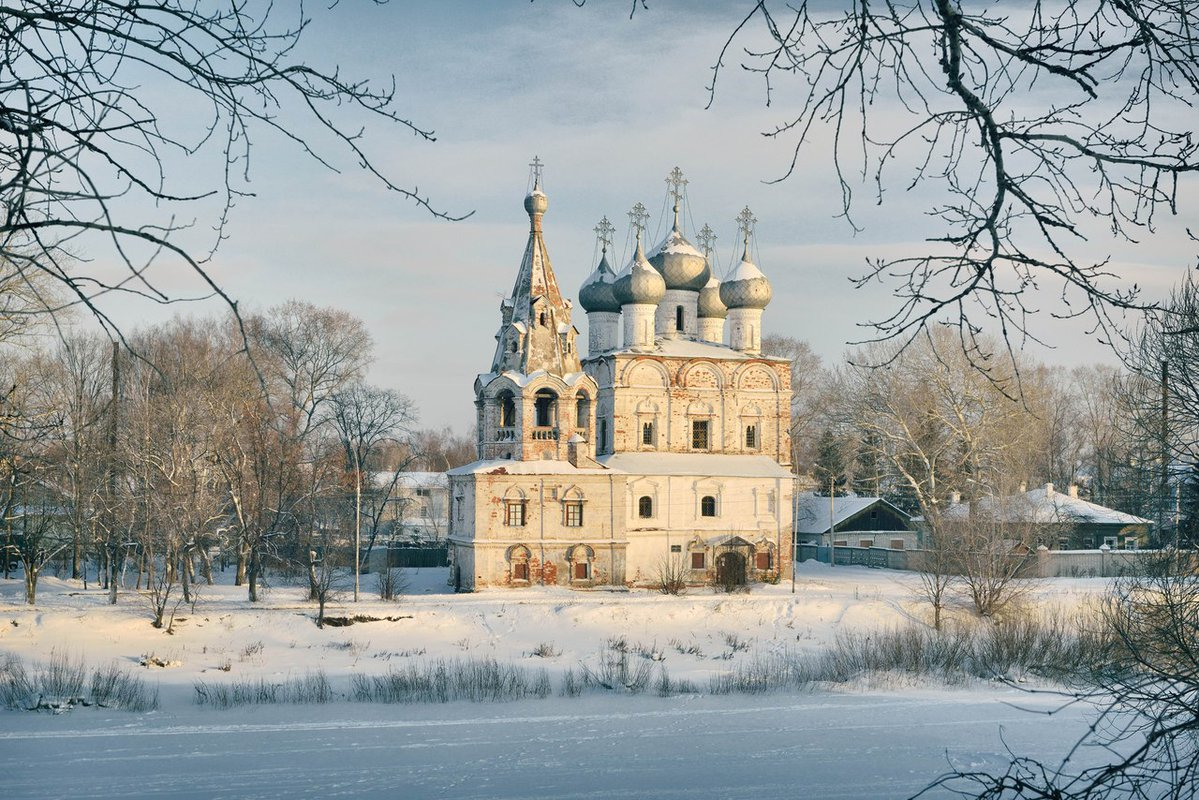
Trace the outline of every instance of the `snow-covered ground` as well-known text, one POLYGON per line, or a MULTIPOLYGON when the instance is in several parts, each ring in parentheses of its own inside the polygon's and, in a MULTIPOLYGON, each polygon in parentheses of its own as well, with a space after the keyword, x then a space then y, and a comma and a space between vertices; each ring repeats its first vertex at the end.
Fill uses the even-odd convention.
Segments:
MULTIPOLYGON (((221 710, 193 705, 193 683, 259 678, 278 680, 321 669, 341 693, 353 674, 379 675, 391 667, 439 657, 485 657, 550 671, 554 677, 583 663, 594 665, 610 639, 623 637, 632 652, 655 653, 672 676, 700 684, 758 654, 822 649, 841 631, 895 627, 925 620, 928 610, 915 596, 911 574, 803 564, 796 585, 757 587, 750 594, 722 595, 703 590, 676 598, 645 592, 576 592, 554 589, 449 595, 441 569, 410 574, 410 592, 395 604, 364 594, 362 603, 340 602, 331 615, 363 614, 394 619, 317 630, 302 588, 274 587, 263 604, 249 605, 240 586, 205 587, 196 610, 180 609, 173 636, 150 627, 148 612, 131 591, 109 607, 103 592, 52 578, 43 579, 36 608, 23 605, 20 580, 0 581, 0 651, 36 663, 56 650, 95 666, 116 658, 160 688, 161 708, 145 715, 84 707, 62 715, 0 711, 0 753, 5 797, 97 797, 159 794, 193 797, 389 796, 409 798, 752 797, 874 798, 907 796, 953 764, 997 767, 1007 762, 1005 747, 1046 757, 1063 752, 1086 729, 1084 708, 1047 716, 1059 701, 984 682, 944 688, 915 679, 866 680, 807 693, 720 696, 584 695, 493 704, 389 705, 346 702, 303 706, 255 706, 221 710), (150 654, 174 666, 149 669, 137 663, 150 654)), ((1104 590, 1101 579, 1072 579, 1042 583, 1038 604, 1074 607, 1104 590)))

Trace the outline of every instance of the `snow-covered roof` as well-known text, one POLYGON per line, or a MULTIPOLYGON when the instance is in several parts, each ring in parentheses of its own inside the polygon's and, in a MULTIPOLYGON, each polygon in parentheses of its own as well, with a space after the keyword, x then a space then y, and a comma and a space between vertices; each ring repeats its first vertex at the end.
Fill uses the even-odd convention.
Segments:
MULTIPOLYGON (((797 495, 794 528, 797 534, 820 534, 830 531, 830 498, 809 492, 797 495)), ((882 498, 869 496, 846 495, 832 498, 834 524, 839 525, 860 513, 878 504, 884 505, 901 517, 909 517, 906 513, 882 498)))
MULTIPOLYGON (((400 472, 396 483, 397 487, 402 487, 414 489, 419 488, 448 488, 448 478, 445 472, 408 471, 400 472)), ((394 473, 389 471, 372 472, 372 483, 377 487, 384 487, 390 484, 394 473)))
POLYGON ((580 469, 563 460, 536 460, 524 461, 512 459, 496 459, 479 461, 452 469, 445 474, 452 476, 475 474, 549 475, 606 474, 611 474, 611 470, 605 468, 595 469, 580 469))
POLYGON ((670 475, 789 478, 793 475, 768 456, 711 454, 705 453, 674 453, 641 452, 615 454, 599 457, 599 462, 622 472, 639 475, 670 475))
MULTIPOLYGON (((994 514, 1004 521, 1028 521, 1045 524, 1060 523, 1132 525, 1151 525, 1151 520, 1102 506, 1056 490, 1051 483, 1024 493, 1002 498, 984 498, 974 502, 974 513, 994 514)), ((969 503, 959 503, 950 506, 945 512, 945 516, 964 517, 970 514, 971 508, 969 503)))

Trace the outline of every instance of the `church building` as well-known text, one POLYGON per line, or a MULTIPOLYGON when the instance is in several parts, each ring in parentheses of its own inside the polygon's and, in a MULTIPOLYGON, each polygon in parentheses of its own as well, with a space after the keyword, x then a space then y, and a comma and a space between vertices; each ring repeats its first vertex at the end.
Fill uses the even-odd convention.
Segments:
POLYGON ((614 228, 605 217, 597 229, 601 248, 599 263, 579 290, 579 302, 589 319, 587 354, 577 352, 572 302, 562 295, 545 243, 543 223, 550 202, 541 187, 540 162, 535 159, 533 189, 524 202, 530 225, 527 245, 510 295, 501 302, 495 353, 489 370, 475 379, 479 461, 450 471, 452 581, 461 589, 538 587, 656 586, 665 575, 680 575, 689 583, 735 584, 789 579, 791 567, 790 362, 760 353, 762 315, 771 297, 771 284, 750 258, 754 219, 747 208, 739 216, 742 257, 722 280, 714 276, 711 261, 712 230, 705 225, 698 237, 703 253, 685 237, 679 221, 686 183, 677 167, 667 180, 673 202, 673 225, 663 240, 646 254, 642 241, 648 216, 640 203, 630 212, 636 252, 619 274, 607 260, 614 228))

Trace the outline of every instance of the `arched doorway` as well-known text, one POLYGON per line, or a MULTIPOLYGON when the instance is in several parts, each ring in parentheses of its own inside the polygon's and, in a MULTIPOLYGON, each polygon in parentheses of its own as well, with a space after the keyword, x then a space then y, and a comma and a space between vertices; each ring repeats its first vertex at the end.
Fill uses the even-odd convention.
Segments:
POLYGON ((746 585, 746 559, 740 552, 728 551, 718 555, 715 562, 716 570, 716 581, 718 585, 727 589, 746 585))

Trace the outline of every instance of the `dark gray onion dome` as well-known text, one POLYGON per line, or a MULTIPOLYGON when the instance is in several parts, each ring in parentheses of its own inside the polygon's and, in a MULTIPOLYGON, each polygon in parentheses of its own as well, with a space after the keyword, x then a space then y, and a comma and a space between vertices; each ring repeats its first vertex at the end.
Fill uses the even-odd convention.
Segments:
POLYGON ((676 223, 663 242, 654 249, 649 261, 663 276, 667 289, 676 289, 698 291, 704 288, 711 276, 711 272, 706 259, 682 234, 678 227, 676 214, 676 223))
POLYGON ((608 263, 605 252, 602 256, 599 264, 579 290, 579 301, 585 312, 614 312, 619 313, 621 304, 617 301, 614 290, 616 275, 608 263))
POLYGON ((746 250, 739 265, 721 282, 719 289, 720 300, 730 309, 744 308, 751 309, 764 309, 770 302, 772 295, 771 285, 759 268, 750 261, 746 250))
POLYGON ((543 214, 547 211, 548 205, 548 198, 540 188, 539 182, 530 194, 524 200, 525 211, 531 215, 536 214, 543 214))
POLYGON ((699 291, 698 306, 698 317, 723 319, 727 318, 728 308, 721 299, 720 292, 721 282, 717 280, 715 276, 711 276, 705 287, 699 291))
POLYGON ((645 257, 639 239, 633 262, 617 276, 614 286, 615 299, 622 305, 631 304, 655 305, 661 301, 666 291, 665 281, 659 272, 652 267, 645 257))

